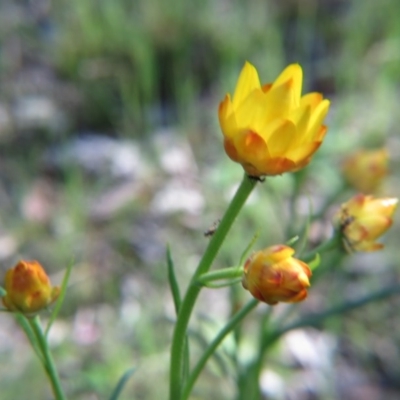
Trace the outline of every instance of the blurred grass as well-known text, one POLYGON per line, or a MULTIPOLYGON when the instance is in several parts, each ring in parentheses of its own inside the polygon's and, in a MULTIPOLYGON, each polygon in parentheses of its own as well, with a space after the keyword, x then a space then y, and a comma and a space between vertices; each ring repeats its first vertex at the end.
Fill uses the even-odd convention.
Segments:
MULTIPOLYGON (((399 196, 399 85, 400 3, 396 0, 370 0, 246 1, 124 1, 61 0, 57 1, 0 3, 0 108, 11 115, 12 123, 8 126, 0 119, 0 244, 4 244, 0 253, 3 271, 21 257, 39 259, 58 281, 72 257, 76 260, 70 286, 60 318, 53 328, 55 357, 71 399, 104 399, 128 367, 139 367, 120 399, 165 399, 170 334, 173 307, 167 284, 167 270, 163 259, 165 243, 170 243, 179 282, 184 288, 207 240, 202 233, 219 218, 242 171, 222 154, 216 108, 226 92, 232 92, 239 71, 246 59, 257 66, 262 81, 272 80, 286 63, 299 62, 305 70, 305 91, 319 90, 332 100, 327 139, 307 170, 305 187, 295 206, 301 220, 292 221, 288 201, 294 189, 296 176, 290 175, 269 180, 250 200, 219 257, 216 266, 234 265, 253 233, 262 228, 256 247, 287 240, 285 234, 294 222, 298 227, 307 220, 309 197, 315 207, 340 186, 339 161, 356 147, 388 144, 392 159, 392 172, 385 189, 386 196, 399 196), (42 155, 54 146, 66 146, 83 132, 136 140, 147 167, 145 176, 134 176, 139 183, 138 193, 104 220, 93 219, 93 205, 121 183, 107 176, 92 176, 78 166, 67 166, 56 172, 45 167, 42 155), (201 213, 158 213, 149 207, 156 194, 174 179, 200 192, 206 200, 201 213), (21 127, 15 108, 21 98, 38 94, 48 97, 66 117, 57 125, 21 127), (166 127, 191 148, 195 173, 181 170, 176 176, 164 170, 155 141, 166 127), (42 178, 51 189, 46 205, 51 215, 42 222, 27 217, 23 202, 42 178)), ((337 362, 353 364, 389 393, 399 391, 394 371, 400 371, 400 364, 393 355, 398 353, 399 332, 396 311, 400 301, 393 298, 346 317, 339 317, 325 326, 348 344, 335 357, 337 362)), ((352 257, 318 286, 300 310, 317 309, 346 294, 363 293, 398 279, 397 222, 387 239, 387 249, 378 255, 352 257)), ((0 380, 3 399, 23 399, 28 388, 34 399, 50 398, 42 373, 9 315, 1 315, 0 380)), ((232 399, 234 394, 232 380, 213 368, 205 373, 194 398, 232 399)), ((217 320, 229 313, 229 303, 224 292, 206 292, 201 310, 217 320)), ((314 242, 329 232, 329 221, 321 220, 310 233, 314 242)), ((250 317, 248 331, 253 332, 258 315, 250 317)))

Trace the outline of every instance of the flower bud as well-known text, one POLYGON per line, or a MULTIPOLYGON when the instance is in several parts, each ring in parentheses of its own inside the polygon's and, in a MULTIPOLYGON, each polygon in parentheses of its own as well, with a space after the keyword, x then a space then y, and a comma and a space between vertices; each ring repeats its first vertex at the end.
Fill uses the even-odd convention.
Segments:
POLYGON ((377 190, 387 175, 388 171, 388 152, 384 149, 379 149, 377 150, 361 150, 355 153, 346 159, 343 164, 343 175, 347 182, 356 189, 366 194, 372 193, 377 190))
POLYGON ((46 307, 56 300, 60 291, 60 287, 52 287, 48 276, 40 264, 36 261, 27 261, 21 260, 15 267, 8 270, 5 277, 5 288, 7 293, 2 299, 4 306, 12 311, 18 311, 24 313, 34 313, 46 307))
POLYGON ((310 285, 309 279, 312 273, 308 265, 301 261, 292 257, 295 251, 290 247, 283 245, 275 245, 254 253, 246 262, 244 268, 244 275, 242 281, 243 287, 248 290, 257 299, 271 305, 275 305, 279 302, 298 302, 304 300, 307 296, 307 289, 310 285))
POLYGON ((376 242, 376 239, 382 235, 389 229, 392 224, 392 216, 397 206, 398 198, 376 198, 362 194, 358 194, 342 205, 341 208, 334 217, 334 225, 339 229, 343 236, 344 244, 348 251, 374 251, 384 248, 383 244, 376 242))

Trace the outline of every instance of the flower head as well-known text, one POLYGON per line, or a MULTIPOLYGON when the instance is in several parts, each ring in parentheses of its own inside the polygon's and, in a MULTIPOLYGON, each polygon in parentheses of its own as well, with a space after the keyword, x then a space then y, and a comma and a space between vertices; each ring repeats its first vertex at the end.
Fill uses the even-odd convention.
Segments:
POLYGON ((48 276, 40 264, 36 261, 20 261, 16 266, 8 270, 5 277, 5 288, 7 293, 2 299, 4 306, 13 311, 19 311, 25 313, 34 313, 44 308, 56 300, 60 291, 60 287, 52 287, 48 276))
POLYGON ((358 194, 342 205, 341 208, 334 217, 334 224, 342 233, 346 249, 357 251, 374 251, 384 248, 383 244, 376 242, 376 239, 382 235, 389 229, 392 224, 392 216, 397 206, 398 198, 376 198, 362 194, 358 194))
POLYGON ((232 160, 241 164, 247 173, 252 176, 275 175, 296 171, 306 166, 323 141, 327 128, 323 125, 323 121, 328 111, 330 102, 318 93, 308 93, 302 97, 302 70, 299 64, 289 65, 274 82, 261 86, 257 72, 254 66, 246 62, 242 70, 237 83, 233 99, 227 94, 219 107, 219 119, 224 138, 225 151, 232 160))
POLYGON ((307 264, 299 260, 292 257, 295 251, 290 247, 283 245, 275 245, 254 253, 246 262, 244 268, 244 273, 242 281, 243 287, 248 290, 256 298, 271 305, 277 304, 279 302, 298 302, 304 300, 307 296, 307 289, 310 285, 309 279, 311 276, 311 271, 307 264))
POLYGON ((360 150, 348 157, 343 164, 343 174, 347 182, 356 189, 366 194, 373 193, 382 183, 388 172, 388 153, 386 149, 379 149, 377 150, 360 150))

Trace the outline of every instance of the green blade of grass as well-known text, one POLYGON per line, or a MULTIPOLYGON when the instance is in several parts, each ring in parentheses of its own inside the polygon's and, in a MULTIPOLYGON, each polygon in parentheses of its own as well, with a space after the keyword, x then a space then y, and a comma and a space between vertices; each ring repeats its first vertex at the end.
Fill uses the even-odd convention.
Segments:
POLYGON ((45 336, 47 336, 49 331, 57 316, 62 306, 66 293, 68 283, 74 262, 72 261, 71 261, 66 270, 64 276, 61 287, 60 293, 53 310, 50 317, 49 321, 45 330, 45 336))
MULTIPOLYGON (((176 277, 174 265, 172 259, 169 244, 167 247, 167 254, 166 252, 168 271, 168 278, 171 291, 173 298, 176 314, 178 315, 181 305, 181 298, 180 291, 176 277)), ((183 381, 186 381, 189 371, 189 346, 187 334, 185 338, 184 351, 184 357, 182 377, 183 381)))
POLYGON ((109 399, 110 400, 117 400, 119 397, 128 380, 133 374, 136 370, 136 367, 132 367, 125 372, 119 380, 109 399))
POLYGON ((171 291, 173 298, 176 314, 178 314, 181 304, 181 299, 180 292, 178 284, 175 273, 175 270, 171 255, 170 248, 171 247, 167 246, 167 254, 166 252, 168 271, 168 278, 170 286, 171 291))
POLYGON ((239 265, 240 266, 242 266, 244 263, 245 259, 252 248, 258 239, 259 235, 260 235, 260 231, 258 230, 253 236, 249 243, 243 252, 240 258, 239 265))

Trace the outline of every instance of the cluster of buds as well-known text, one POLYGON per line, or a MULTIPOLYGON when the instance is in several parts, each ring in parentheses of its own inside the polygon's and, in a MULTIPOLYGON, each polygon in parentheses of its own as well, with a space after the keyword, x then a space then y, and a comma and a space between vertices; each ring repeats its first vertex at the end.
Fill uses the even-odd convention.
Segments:
POLYGON ((2 299, 4 306, 11 311, 15 311, 27 314, 35 313, 45 308, 55 301, 58 297, 60 292, 60 288, 52 286, 49 278, 41 265, 36 261, 20 261, 16 266, 8 270, 5 277, 5 286, 6 294, 2 299))
MULTIPOLYGON (((329 101, 318 93, 301 94, 302 88, 302 70, 298 64, 289 65, 274 82, 261 85, 257 71, 250 63, 246 62, 239 77, 233 97, 226 95, 219 108, 219 119, 224 139, 224 149, 232 160, 241 164, 248 175, 255 177, 269 176, 296 171, 307 165, 322 142, 327 130, 323 122, 329 108, 329 101)), ((346 249, 353 251, 373 251, 383 248, 382 244, 375 241, 392 225, 392 219, 398 200, 393 198, 377 198, 367 195, 377 190, 387 175, 388 155, 386 149, 371 150, 361 150, 346 159, 343 165, 343 174, 346 181, 363 194, 357 195, 342 205, 334 220, 335 226, 341 235, 346 249)), ((297 302, 306 298, 311 274, 309 266, 300 260, 293 258, 294 250, 285 245, 276 245, 255 253, 247 261, 244 266, 243 285, 256 298, 269 304, 275 304, 279 302, 297 302)))

